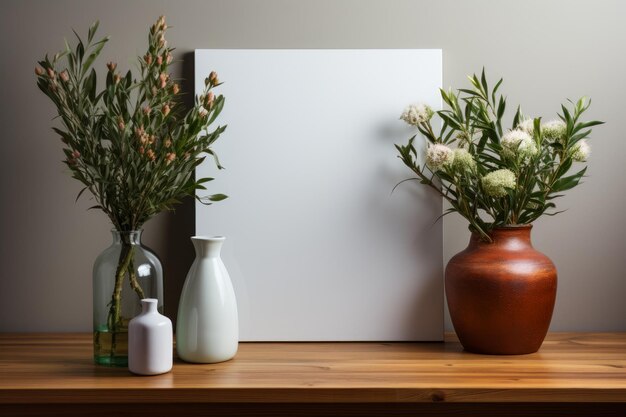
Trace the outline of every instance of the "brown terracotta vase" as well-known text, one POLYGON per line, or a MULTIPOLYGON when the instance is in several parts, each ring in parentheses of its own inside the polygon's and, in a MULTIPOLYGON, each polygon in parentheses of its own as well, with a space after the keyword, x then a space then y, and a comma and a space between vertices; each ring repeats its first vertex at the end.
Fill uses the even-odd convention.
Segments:
POLYGON ((467 351, 485 354, 526 354, 536 352, 540 347, 547 333, 554 307, 557 285, 557 269, 549 258, 532 247, 530 236, 532 225, 499 228, 492 230, 493 243, 482 242, 477 234, 472 234, 468 247, 453 257, 447 265, 445 275, 445 286, 448 305, 453 325, 461 343, 467 351))

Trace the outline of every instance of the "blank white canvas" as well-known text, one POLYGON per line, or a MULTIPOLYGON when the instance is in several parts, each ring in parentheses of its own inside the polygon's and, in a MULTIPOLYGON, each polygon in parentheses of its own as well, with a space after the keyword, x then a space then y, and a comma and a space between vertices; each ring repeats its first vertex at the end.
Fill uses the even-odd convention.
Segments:
POLYGON ((233 281, 238 303, 241 341, 434 341, 443 339, 442 225, 434 221, 441 212, 441 198, 413 180, 391 192, 396 183, 412 175, 397 157, 394 143, 404 143, 416 131, 397 119, 406 105, 420 100, 439 110, 441 106, 439 92, 442 82, 442 50, 195 50, 195 94, 201 94, 206 76, 214 69, 224 83, 216 91, 226 96, 225 108, 216 123, 229 125, 214 147, 226 169, 219 172, 210 157, 197 169, 197 177, 215 177, 206 194, 226 193, 229 199, 210 206, 196 205, 196 234, 227 236, 221 255, 233 281))

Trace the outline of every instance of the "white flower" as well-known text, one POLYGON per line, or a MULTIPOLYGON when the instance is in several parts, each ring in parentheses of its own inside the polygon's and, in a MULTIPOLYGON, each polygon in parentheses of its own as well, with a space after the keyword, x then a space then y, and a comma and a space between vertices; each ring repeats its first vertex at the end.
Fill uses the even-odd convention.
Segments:
POLYGON ((432 109, 427 105, 421 103, 419 104, 413 104, 406 107, 400 118, 408 124, 413 126, 417 126, 421 123, 426 122, 431 119, 434 113, 432 109))
POLYGON ((500 169, 487 174, 481 180, 482 187, 488 196, 497 197, 502 197, 507 195, 507 189, 514 189, 516 185, 516 178, 514 173, 507 169, 500 169))
POLYGON ((544 139, 550 142, 558 141, 563 140, 566 133, 566 124, 561 120, 552 120, 541 125, 541 128, 544 139))
POLYGON ((448 147, 444 145, 440 144, 435 144, 429 146, 426 153, 426 164, 429 169, 433 172, 438 171, 445 166, 450 166, 454 159, 454 152, 448 147))
POLYGON ((538 151, 537 147, 531 135, 525 131, 519 130, 518 129, 507 132, 502 138, 501 143, 503 149, 502 152, 503 156, 509 157, 513 157, 517 155, 527 158, 536 155, 538 151))
POLYGON ((454 155, 453 159, 452 164, 453 169, 458 172, 473 172, 476 168, 476 163, 472 155, 465 149, 458 148, 454 150, 454 155))
POLYGON ((587 161, 591 151, 589 144, 583 139, 574 144, 571 149, 571 155, 572 159, 579 162, 583 162, 587 161))
POLYGON ((534 119, 530 118, 527 118, 522 121, 517 125, 516 129, 519 130, 523 131, 527 133, 531 136, 535 135, 534 134, 534 119))

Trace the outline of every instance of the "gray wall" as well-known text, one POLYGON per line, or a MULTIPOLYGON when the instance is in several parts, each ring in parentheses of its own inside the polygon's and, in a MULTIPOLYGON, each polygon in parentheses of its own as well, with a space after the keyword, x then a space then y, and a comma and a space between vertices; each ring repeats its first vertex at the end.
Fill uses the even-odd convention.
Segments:
MULTIPOLYGON (((558 217, 541 219, 534 225, 534 245, 549 255, 559 267, 559 290, 552 330, 609 331, 626 330, 626 256, 624 211, 626 142, 623 128, 626 63, 625 3, 618 1, 385 1, 302 1, 286 0, 256 1, 72 1, 3 1, 0 5, 0 49, 4 55, 0 61, 2 150, 0 156, 1 231, 0 331, 89 331, 91 324, 91 265, 96 256, 109 242, 108 221, 100 212, 87 211, 88 199, 73 204, 79 185, 63 172, 60 142, 50 130, 54 107, 35 87, 33 69, 37 59, 60 48, 71 27, 83 33, 92 21, 101 19, 101 33, 113 35, 100 64, 112 58, 125 67, 144 50, 146 30, 158 15, 165 14, 173 28, 169 33, 170 44, 178 47, 176 57, 181 59, 196 48, 442 48, 444 52, 444 86, 466 86, 466 75, 486 67, 493 78, 502 74, 511 105, 519 101, 527 114, 553 118, 562 99, 590 95, 595 101, 587 116, 605 120, 608 124, 597 129, 592 140, 593 152, 587 180, 559 203, 570 210, 558 217)), ((164 213, 146 225, 144 241, 161 255, 166 272, 166 311, 173 317, 184 276, 193 256, 188 237, 194 233, 193 204, 187 202, 174 213, 164 213)), ((469 237, 463 220, 449 215, 445 221, 445 260, 464 247, 469 237)), ((174 66, 175 75, 190 77, 189 61, 174 66)))

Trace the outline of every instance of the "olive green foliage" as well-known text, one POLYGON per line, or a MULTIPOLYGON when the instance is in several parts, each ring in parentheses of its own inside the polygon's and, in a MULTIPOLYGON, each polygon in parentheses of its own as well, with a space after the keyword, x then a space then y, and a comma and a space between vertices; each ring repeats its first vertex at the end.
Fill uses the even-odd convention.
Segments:
MULTIPOLYGON (((168 68, 172 61, 172 48, 168 47, 164 36, 167 26, 163 16, 150 29, 148 37, 148 49, 144 57, 138 57, 138 79, 130 70, 124 74, 118 73, 116 63, 108 62, 104 89, 99 90, 96 70, 93 65, 109 38, 94 40, 98 26, 97 22, 90 28, 84 41, 75 31, 77 41, 73 47, 66 41, 65 50, 49 58, 47 54, 36 69, 37 85, 57 107, 61 126, 53 128, 64 143, 65 162, 73 177, 84 185, 76 200, 88 189, 98 203, 92 207, 107 214, 116 229, 123 231, 137 230, 153 216, 164 210, 170 209, 184 197, 194 195, 196 191, 205 189, 204 184, 213 178, 194 178, 194 170, 208 154, 215 159, 217 167, 222 168, 211 147, 227 126, 209 129, 224 107, 224 97, 213 92, 220 83, 214 71, 206 80, 204 94, 195 98, 193 108, 186 110, 183 105, 179 86, 170 76, 168 68)), ((216 194, 199 200, 206 204, 226 198, 224 194, 216 194)))
MULTIPOLYGON (((414 124, 428 142, 428 146, 443 145, 452 149, 461 148, 468 151, 476 163, 444 164, 433 172, 428 168, 414 143, 417 135, 410 138, 407 145, 396 145, 401 160, 416 174, 416 178, 410 178, 435 189, 451 206, 443 215, 456 211, 469 221, 470 230, 481 235, 486 240, 490 240, 490 230, 496 227, 531 223, 543 215, 555 215, 555 201, 564 192, 578 185, 587 170, 586 166, 580 166, 581 156, 577 151, 591 132, 591 127, 603 123, 598 121, 582 121, 582 116, 591 103, 584 98, 561 107, 560 121, 554 122, 560 125, 562 134, 556 137, 543 134, 541 118, 526 119, 518 106, 509 131, 503 127, 507 105, 505 97, 498 93, 502 78, 490 89, 483 70, 482 75, 468 77, 472 88, 446 91, 441 89, 441 95, 448 108, 435 112, 442 121, 438 134, 432 126, 430 118, 414 124), (514 130, 521 130, 523 121, 530 137, 524 152, 520 143, 518 149, 505 149, 501 139, 514 130), (508 170, 514 174, 515 180, 512 188, 507 188, 508 173, 500 170, 508 170), (481 181, 485 176, 496 171, 485 181, 481 181), (485 190, 484 185, 490 186, 492 190, 485 190)), ((512 134, 523 134, 517 131, 512 134)))

